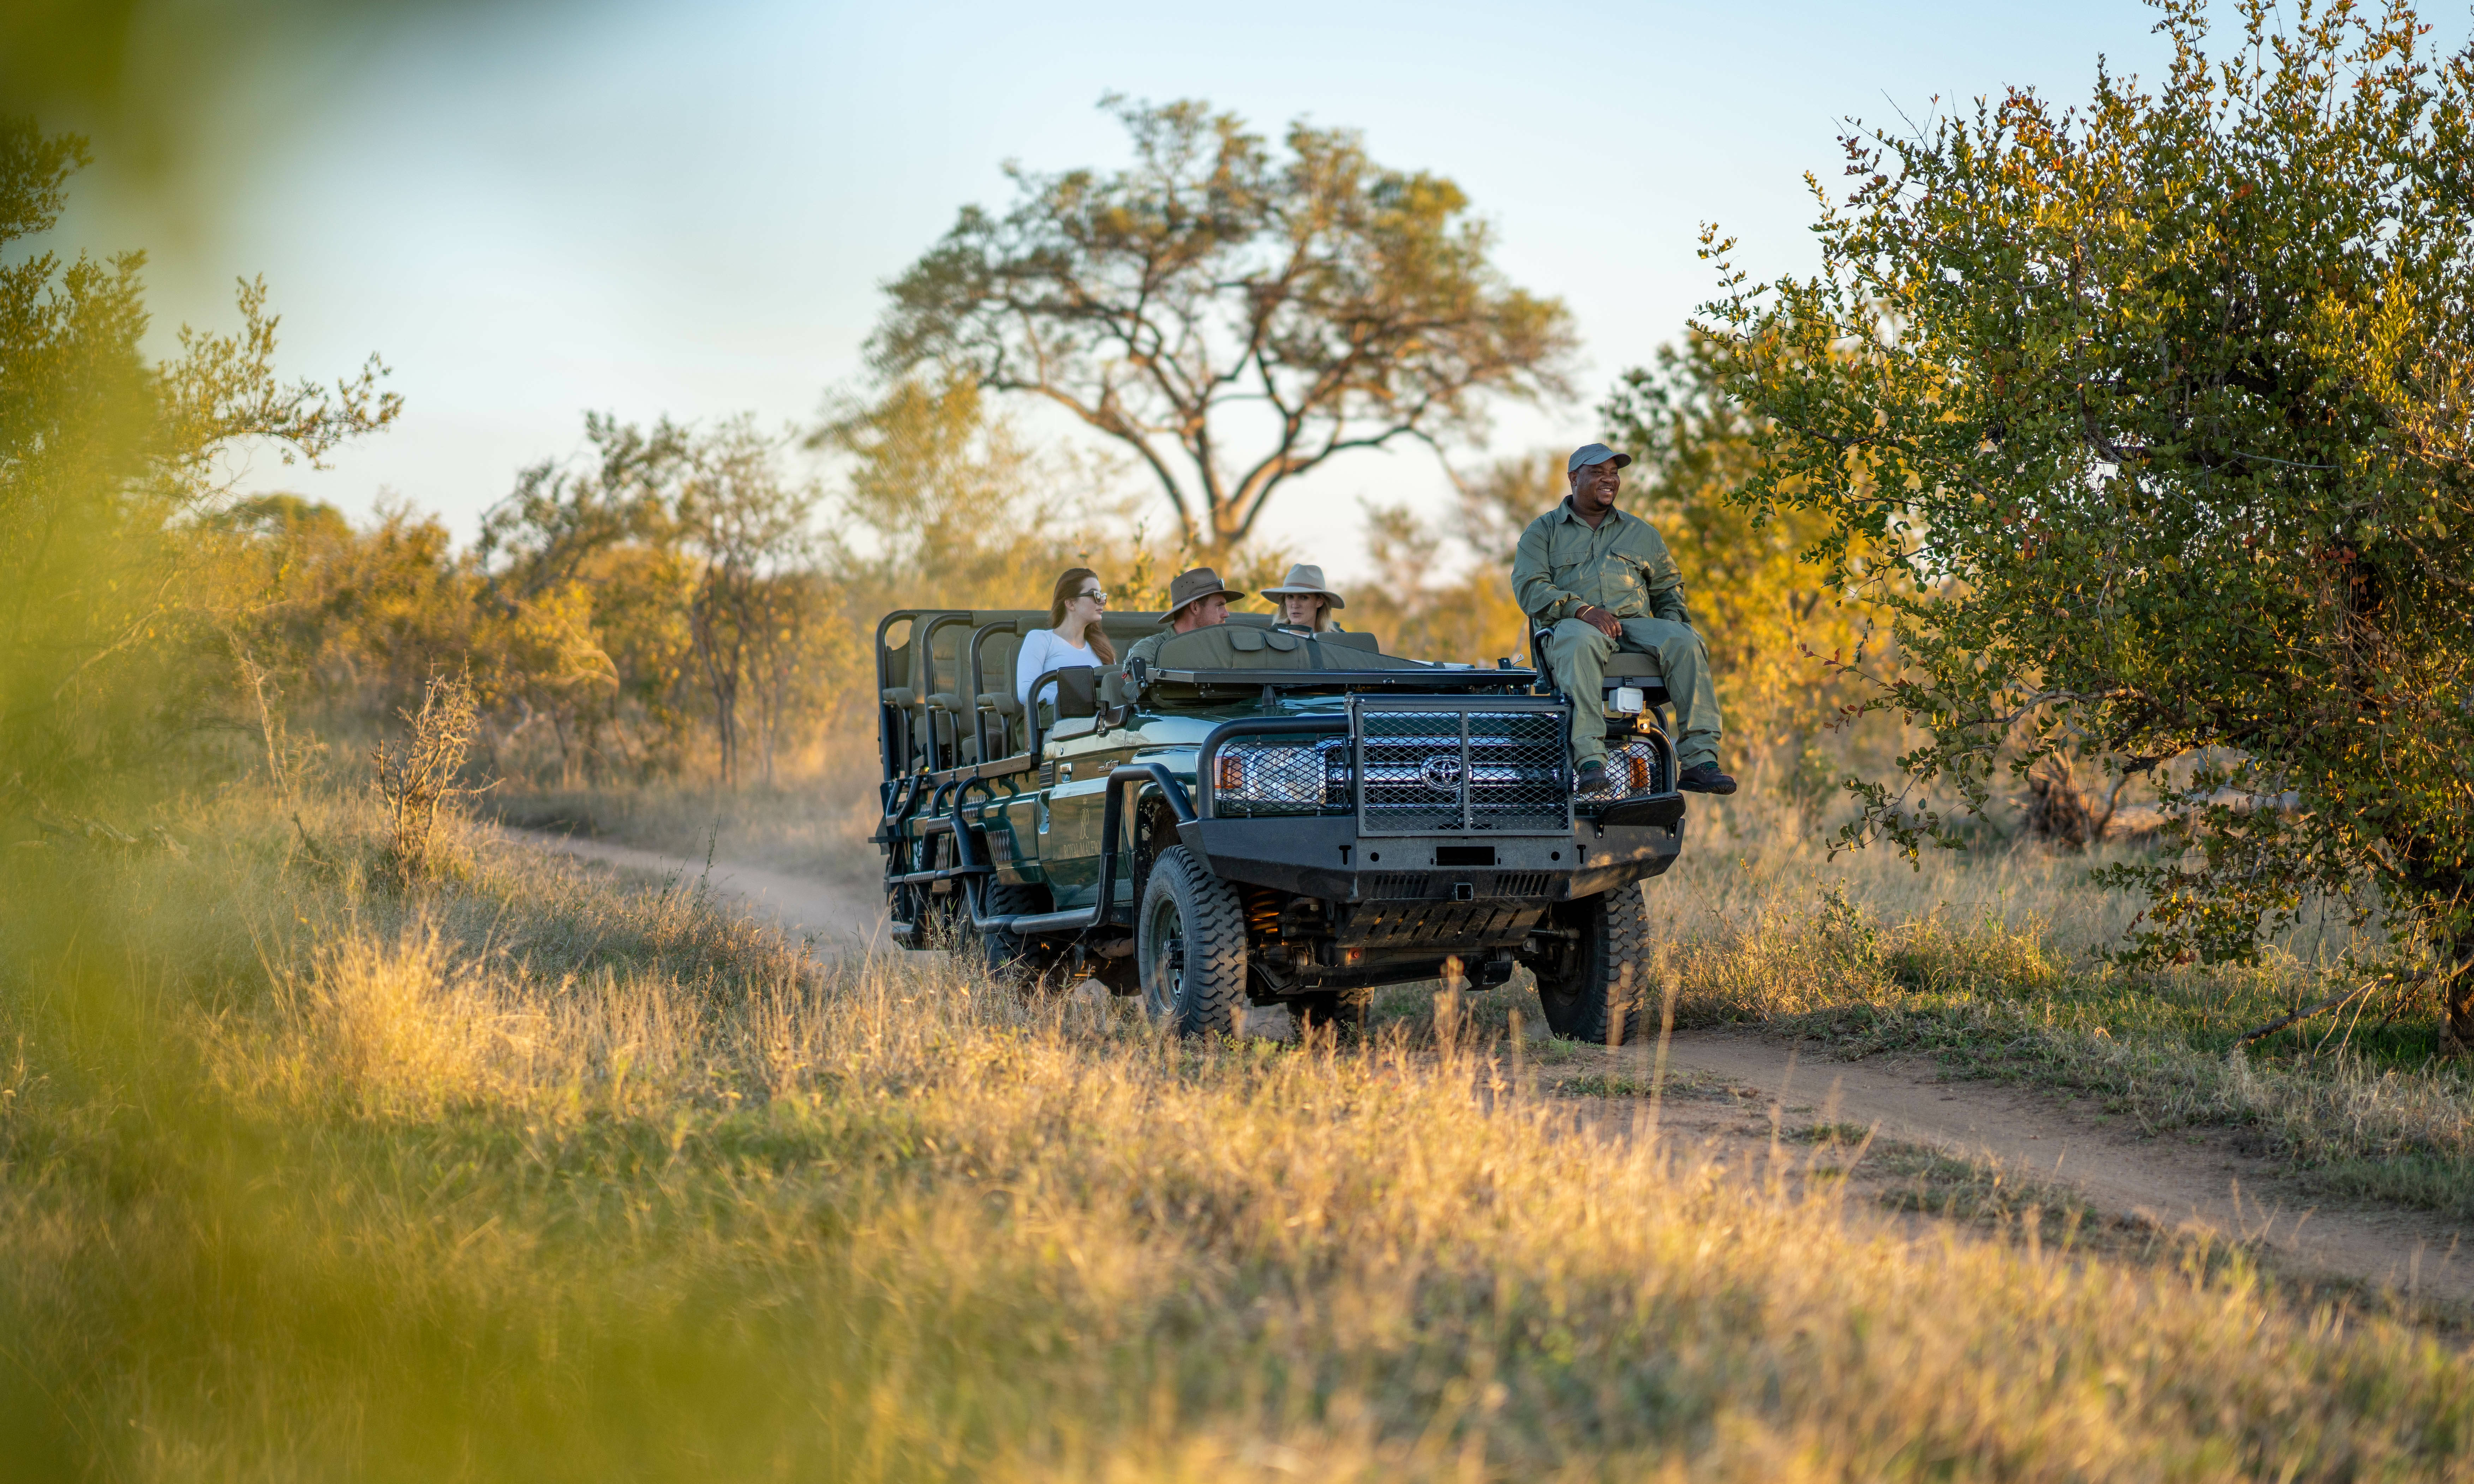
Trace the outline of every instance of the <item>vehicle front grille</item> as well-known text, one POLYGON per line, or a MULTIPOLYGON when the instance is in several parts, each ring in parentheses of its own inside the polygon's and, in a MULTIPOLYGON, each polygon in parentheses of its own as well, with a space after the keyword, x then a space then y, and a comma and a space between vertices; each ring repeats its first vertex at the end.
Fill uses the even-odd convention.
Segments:
POLYGON ((1368 834, 1557 833, 1569 828, 1568 769, 1562 710, 1548 707, 1511 709, 1367 709, 1357 713, 1363 764, 1359 803, 1361 831, 1368 834))

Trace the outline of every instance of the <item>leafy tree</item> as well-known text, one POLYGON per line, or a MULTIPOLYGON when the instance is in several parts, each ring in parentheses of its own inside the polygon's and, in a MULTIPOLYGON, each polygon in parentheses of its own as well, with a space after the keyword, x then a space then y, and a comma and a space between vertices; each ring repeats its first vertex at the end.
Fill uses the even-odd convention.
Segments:
MULTIPOLYGON (((138 348, 146 324, 138 252, 99 261, 39 253, 0 265, 0 750, 13 771, 51 780, 129 762, 186 722, 167 700, 189 686, 196 667, 179 662, 184 647, 210 640, 223 604, 219 548, 200 524, 224 503, 219 457, 234 447, 264 443, 313 465, 341 442, 391 422, 400 402, 378 389, 378 363, 331 388, 279 382, 272 370, 278 321, 265 313, 263 286, 245 281, 237 294, 243 327, 230 336, 181 330, 178 357, 151 366, 138 348)), ((0 119, 0 247, 50 227, 63 207, 68 178, 88 159, 82 139, 42 133, 31 121, 0 119)))
POLYGON ((971 205, 944 239, 887 287, 893 303, 871 343, 875 365, 891 376, 930 364, 962 369, 987 388, 1040 395, 1132 450, 1169 500, 1191 546, 1242 543, 1281 485, 1344 452, 1415 439, 1433 444, 1477 426, 1487 396, 1562 395, 1574 338, 1563 304, 1508 285, 1491 260, 1492 234, 1450 180, 1376 166, 1354 132, 1292 124, 1280 158, 1236 117, 1192 101, 1154 106, 1105 100, 1133 138, 1131 169, 1039 175, 1008 165, 1020 197, 1002 217, 971 205), (1261 445, 1239 455, 1247 434, 1261 434, 1261 445))
MULTIPOLYGON (((687 616, 697 666, 712 702, 721 780, 738 781, 742 743, 741 702, 750 686, 788 677, 786 662, 812 626, 803 599, 810 590, 796 577, 811 550, 810 520, 818 498, 812 487, 787 479, 779 462, 785 440, 764 435, 748 418, 740 418, 693 443, 670 515, 695 571, 687 616)), ((769 730, 762 735, 764 777, 770 781, 774 754, 769 730)), ((762 716, 777 716, 781 707, 759 699, 762 716)))
POLYGON ((2213 58, 2198 0, 2160 5, 2175 59, 2155 93, 2102 70, 2084 113, 2018 90, 1918 132, 1851 132, 1844 202, 1821 198, 1819 275, 1753 288, 1732 271, 1710 312, 1738 352, 1724 385, 1767 420, 1745 495, 1758 510, 1803 512, 1824 522, 1815 550, 1851 583, 1870 572, 1896 616, 1899 658, 1871 702, 1924 728, 1900 793, 1870 783, 1851 841, 1883 833, 1907 849, 1949 832, 1944 813, 1913 804, 1917 785, 1946 781, 1963 808, 1980 808, 2004 752, 2022 769, 2058 752, 2158 773, 2183 847, 2110 874, 2151 895, 2138 948, 2213 960, 2244 956, 2316 894, 2385 908, 2438 949, 2449 1048, 2474 1043, 2474 723, 2466 709, 2474 639, 2474 56, 2434 57, 2412 10, 2308 4, 2281 30, 2265 0, 2244 0, 2239 46, 2213 58))

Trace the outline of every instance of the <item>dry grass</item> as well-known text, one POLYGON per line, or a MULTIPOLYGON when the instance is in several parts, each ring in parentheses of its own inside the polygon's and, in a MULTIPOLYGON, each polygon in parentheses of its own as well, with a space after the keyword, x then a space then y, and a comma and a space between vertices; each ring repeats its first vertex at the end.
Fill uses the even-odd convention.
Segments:
POLYGON ((1928 857, 1919 870, 1880 854, 1830 859, 1778 817, 1739 803, 1702 831, 1674 874, 1650 887, 1676 938, 1680 1023, 1745 1022, 1826 1042, 1848 1056, 1898 1050, 1940 1055, 1963 1074, 2019 1077, 2094 1090, 2153 1129, 2210 1123, 2251 1129, 2329 1190, 2474 1216, 2474 1080, 2463 1066, 2436 1061, 2437 1020, 2432 1006, 2410 1007, 2395 1018, 2315 1024, 2242 1048, 2239 1034, 2327 994, 2327 969, 2348 945, 2342 923, 2313 923, 2282 940, 2257 967, 2134 972, 2098 960, 2138 905, 2087 887, 2083 873, 2100 859, 2026 848, 1928 857))
POLYGON ((1435 1056, 1390 1033, 1363 1051, 1174 1042, 1106 1006, 1024 1001, 936 960, 810 966, 786 944, 682 894, 632 893, 474 839, 458 879, 407 897, 371 886, 372 821, 334 807, 314 821, 315 861, 236 798, 180 822, 193 858, 8 865, 12 913, 0 1036, 14 1049, 0 1112, 0 1419, 20 1472, 135 1477, 1439 1477, 2045 1478, 2465 1476, 2474 1428, 2474 1375, 2463 1358, 2390 1321, 2285 1305, 2238 1265, 2156 1270, 2073 1252, 1950 1234, 1919 1240, 1828 1195, 1725 1179, 1636 1132, 1578 1133, 1551 1098, 1512 1095, 1485 1058, 1435 1056))

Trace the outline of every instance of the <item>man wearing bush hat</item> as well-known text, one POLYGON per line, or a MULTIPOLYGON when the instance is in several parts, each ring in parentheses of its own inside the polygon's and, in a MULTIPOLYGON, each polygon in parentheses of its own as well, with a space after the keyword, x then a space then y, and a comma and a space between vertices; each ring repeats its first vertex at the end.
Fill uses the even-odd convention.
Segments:
POLYGON ((1226 587, 1211 568, 1201 567, 1180 574, 1172 581, 1167 619, 1170 630, 1141 638, 1128 649, 1125 663, 1128 665, 1138 658, 1155 666, 1158 649, 1172 636, 1225 623, 1228 600, 1246 597, 1246 592, 1226 587))
POLYGON ((1572 741, 1578 787, 1586 792, 1605 783, 1607 748, 1597 713, 1606 661, 1619 650, 1652 656, 1676 708, 1679 787, 1722 796, 1735 791, 1735 780, 1719 769, 1716 752, 1722 730, 1704 642, 1693 628, 1679 571, 1659 534, 1643 519, 1615 510, 1621 470, 1632 459, 1600 442, 1575 449, 1567 461, 1568 497, 1531 523, 1519 539, 1511 575, 1516 600, 1536 626, 1550 628, 1544 661, 1576 706, 1572 741))

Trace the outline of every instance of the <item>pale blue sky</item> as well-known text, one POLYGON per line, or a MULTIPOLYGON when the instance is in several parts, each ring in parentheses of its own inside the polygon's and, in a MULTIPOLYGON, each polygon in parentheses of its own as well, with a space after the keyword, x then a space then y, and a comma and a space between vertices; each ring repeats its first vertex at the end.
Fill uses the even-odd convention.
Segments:
MULTIPOLYGON (((284 364, 296 373, 333 374, 380 350, 408 407, 397 429, 339 456, 331 473, 256 467, 253 485, 296 488, 365 513, 382 489, 447 515, 464 536, 524 463, 575 446, 584 409, 712 419, 746 408, 771 420, 809 418, 828 387, 854 383, 882 282, 932 243, 965 203, 1003 203, 1007 156, 1043 170, 1122 159, 1119 129, 1093 106, 1104 92, 1208 99, 1272 131, 1296 114, 1362 130, 1377 160, 1452 175, 1500 230, 1501 263, 1516 282, 1567 300, 1586 341, 1585 400, 1549 416, 1518 411, 1499 419, 1496 451, 1575 442, 1591 431, 1588 407, 1616 373, 1675 334, 1712 280, 1693 251, 1699 222, 1714 218, 1744 240, 1743 262, 1765 275, 1808 263, 1807 169, 1835 183, 1839 119, 1888 120, 2017 84, 2083 99, 2101 52, 2122 71, 2161 71, 2152 12, 2137 3, 1676 4, 1388 5, 1284 0, 1249 6, 720 4, 576 7, 550 20, 486 20, 387 36, 349 54, 271 64, 206 136, 251 165, 214 188, 222 211, 152 271, 160 317, 226 323, 229 278, 262 272, 285 323, 284 364)), ((1275 504, 1267 534, 1346 573, 1359 566, 1359 498, 1438 500, 1444 486, 1428 454, 1405 451, 1337 462, 1275 504)), ((74 236, 169 230, 97 207, 71 224, 74 236)))

